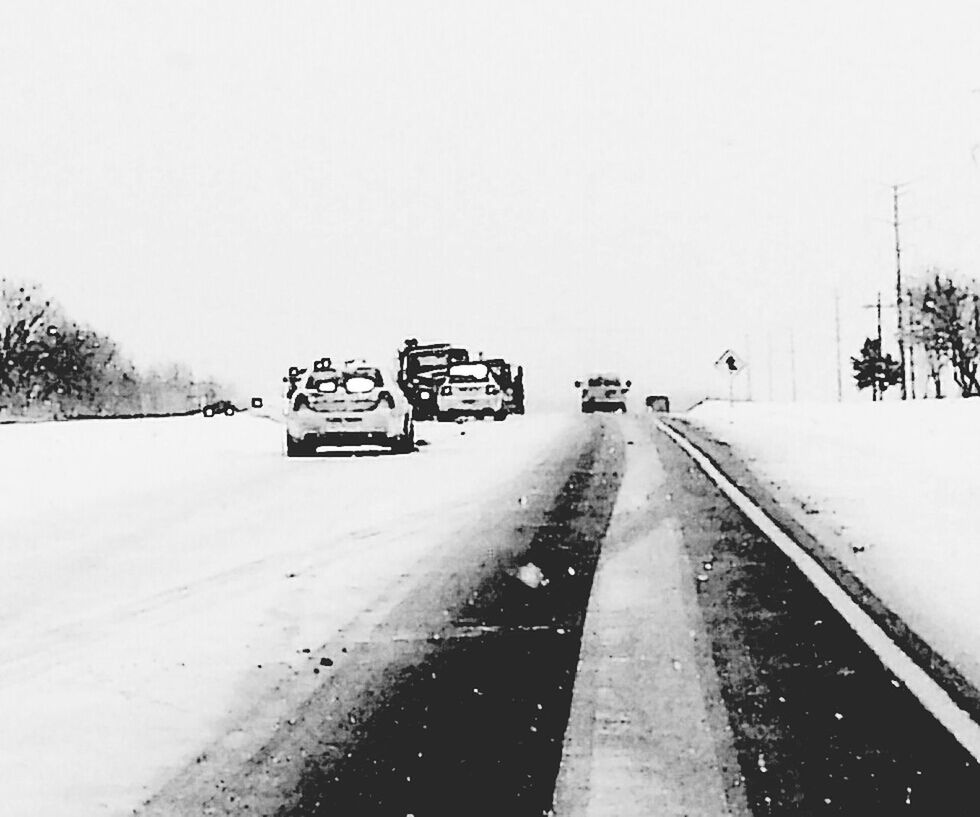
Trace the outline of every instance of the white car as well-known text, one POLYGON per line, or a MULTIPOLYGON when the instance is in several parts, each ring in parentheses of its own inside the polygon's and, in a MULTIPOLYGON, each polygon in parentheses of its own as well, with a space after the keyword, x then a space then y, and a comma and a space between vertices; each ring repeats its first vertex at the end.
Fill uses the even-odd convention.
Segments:
POLYGON ((488 365, 478 362, 453 364, 448 368, 447 375, 439 385, 436 398, 437 414, 438 419, 445 420, 461 415, 490 416, 497 420, 504 420, 507 414, 504 394, 488 365))
POLYGON ((415 447, 412 410, 394 375, 381 368, 362 361, 349 361, 342 366, 335 367, 325 358, 292 393, 286 415, 286 456, 302 456, 314 453, 317 447, 328 445, 384 445, 399 453, 410 453, 415 447))

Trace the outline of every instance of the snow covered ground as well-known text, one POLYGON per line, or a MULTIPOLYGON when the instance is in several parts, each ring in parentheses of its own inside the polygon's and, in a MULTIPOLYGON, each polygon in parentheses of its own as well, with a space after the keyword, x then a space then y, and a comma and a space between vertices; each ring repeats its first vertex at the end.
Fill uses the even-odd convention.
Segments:
POLYGON ((854 404, 785 404, 708 402, 694 408, 686 417, 733 446, 759 476, 776 484, 795 507, 805 525, 893 610, 976 684, 980 684, 980 533, 980 467, 980 400, 935 400, 854 404))
POLYGON ((478 511, 513 489, 514 480, 552 453, 575 425, 575 416, 526 416, 499 423, 420 426, 419 436, 429 443, 410 456, 286 458, 281 453, 281 427, 268 419, 242 416, 51 423, 0 427, 0 813, 16 815, 127 814, 231 726, 283 669, 305 659, 300 648, 317 646, 370 611, 393 605, 392 580, 412 572, 438 543, 473 521, 478 511))

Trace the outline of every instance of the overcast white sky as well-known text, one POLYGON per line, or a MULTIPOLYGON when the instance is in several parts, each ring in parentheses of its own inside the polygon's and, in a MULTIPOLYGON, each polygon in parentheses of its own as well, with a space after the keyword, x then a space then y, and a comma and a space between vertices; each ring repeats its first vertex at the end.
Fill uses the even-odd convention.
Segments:
POLYGON ((789 397, 789 330, 794 328, 799 397, 834 397, 833 292, 841 290, 846 356, 874 329, 869 304, 878 288, 891 292, 895 272, 889 183, 911 181, 902 200, 904 259, 909 274, 934 264, 980 273, 980 130, 980 8, 974 4, 848 3, 486 2, 30 2, 0 3, 0 275, 40 282, 71 314, 113 335, 140 364, 176 359, 254 392, 274 389, 285 368, 314 354, 390 352, 405 335, 457 342, 526 363, 530 390, 570 389, 570 381, 589 368, 618 369, 642 390, 694 395, 716 387, 713 361, 728 346, 749 360, 756 396, 767 397, 770 344, 776 398, 789 397))

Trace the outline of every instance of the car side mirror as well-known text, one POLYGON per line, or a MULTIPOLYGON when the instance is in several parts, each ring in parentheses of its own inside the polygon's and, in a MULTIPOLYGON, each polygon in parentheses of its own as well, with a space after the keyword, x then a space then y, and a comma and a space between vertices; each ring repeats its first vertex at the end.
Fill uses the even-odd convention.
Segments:
POLYGON ((576 380, 574 383, 574 384, 576 388, 581 388, 582 386, 582 381, 576 380))
POLYGON ((630 380, 626 380, 625 382, 625 386, 628 388, 630 388, 632 384, 630 380))

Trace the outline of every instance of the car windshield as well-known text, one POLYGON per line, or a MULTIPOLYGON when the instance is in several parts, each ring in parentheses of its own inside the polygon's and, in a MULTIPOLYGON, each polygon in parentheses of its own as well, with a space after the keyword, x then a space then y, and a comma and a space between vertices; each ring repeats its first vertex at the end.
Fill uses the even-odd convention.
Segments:
POLYGON ((449 356, 447 352, 442 353, 432 353, 413 355, 410 359, 410 366, 416 370, 424 370, 448 366, 449 356))
POLYGON ((490 374, 489 369, 485 364, 479 363, 454 365, 449 370, 449 378, 454 381, 485 381, 489 379, 490 374))
POLYGON ((466 351, 458 348, 446 349, 414 353, 409 356, 405 367, 410 371, 415 372, 443 368, 455 363, 466 362, 468 355, 466 351))

